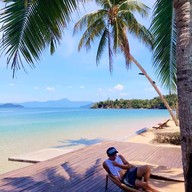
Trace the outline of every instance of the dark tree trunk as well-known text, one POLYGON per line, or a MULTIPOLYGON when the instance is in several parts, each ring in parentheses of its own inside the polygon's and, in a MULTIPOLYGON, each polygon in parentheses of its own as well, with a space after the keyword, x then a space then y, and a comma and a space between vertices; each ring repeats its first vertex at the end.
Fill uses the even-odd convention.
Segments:
POLYGON ((183 165, 185 184, 185 192, 192 192, 192 0, 174 0, 174 5, 176 13, 176 19, 177 37, 176 52, 177 74, 178 100, 179 106, 179 114, 180 126, 181 136, 182 158, 183 165))

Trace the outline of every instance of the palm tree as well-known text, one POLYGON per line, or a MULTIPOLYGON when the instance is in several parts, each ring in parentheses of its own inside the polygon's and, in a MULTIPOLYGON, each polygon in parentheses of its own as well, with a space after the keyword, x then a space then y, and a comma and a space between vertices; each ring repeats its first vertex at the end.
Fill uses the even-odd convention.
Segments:
MULTIPOLYGON (((60 41, 62 37, 62 31, 71 19, 71 13, 77 8, 79 4, 77 0, 66 1, 62 0, 56 1, 46 0, 46 3, 39 0, 26 0, 22 1, 18 0, 15 1, 11 0, 2 0, 7 4, 1 12, 1 16, 0 21, 3 25, 0 31, 3 32, 3 37, 0 43, 0 50, 7 55, 7 64, 10 65, 13 72, 13 78, 15 74, 15 71, 22 68, 25 70, 22 60, 23 58, 26 60, 30 67, 34 67, 34 61, 39 60, 43 50, 49 46, 51 55, 53 54, 57 45, 60 41)), ((142 4, 132 0, 128 0, 126 1, 114 1, 114 5, 117 4, 117 6, 111 6, 112 4, 108 6, 106 2, 111 2, 109 1, 103 1, 103 5, 107 9, 104 11, 109 11, 109 20, 107 26, 109 27, 113 27, 114 36, 116 40, 114 38, 114 49, 115 53, 119 49, 124 53, 128 67, 131 60, 136 61, 130 54, 128 40, 126 36, 126 28, 125 26, 129 24, 129 31, 139 37, 144 42, 148 42, 148 45, 152 45, 150 33, 141 25, 137 22, 130 10, 133 11, 137 10, 141 15, 147 15, 147 7, 142 4), (119 23, 121 14, 125 15, 124 20, 122 18, 122 23, 119 23), (115 44, 121 41, 121 44, 115 44), (118 17, 115 16, 117 11, 118 17), (126 10, 129 6, 130 8, 126 10)), ((158 90, 156 86, 146 73, 142 67, 136 62, 139 67, 149 80, 155 89, 158 90)), ((176 120, 168 104, 161 94, 160 95, 174 120, 177 124, 176 120)), ((110 47, 109 51, 110 65, 110 72, 112 69, 112 51, 110 47)), ((102 48, 103 45, 101 41, 97 57, 97 61, 99 61, 102 48)), ((98 4, 102 5, 102 2, 96 1, 98 4)), ((109 28, 103 33, 106 35, 109 28)), ((79 2, 86 2, 86 0, 82 0, 79 2)), ((108 40, 109 48, 111 42, 108 40)), ((102 42, 105 37, 101 38, 102 42)), ((110 35, 108 39, 111 39, 110 35)))
POLYGON ((150 33, 144 26, 137 22, 136 18, 134 16, 133 12, 138 12, 142 16, 147 16, 147 12, 149 8, 145 5, 138 1, 132 0, 116 0, 112 1, 108 0, 96 0, 96 3, 103 8, 93 13, 87 14, 80 19, 75 25, 74 29, 74 33, 76 33, 84 27, 87 27, 79 43, 78 50, 80 50, 84 45, 87 49, 91 49, 91 44, 96 38, 100 37, 100 41, 98 47, 96 58, 97 65, 100 60, 102 54, 106 45, 108 48, 109 63, 109 67, 110 73, 112 70, 112 60, 113 54, 119 51, 123 52, 125 59, 127 69, 132 61, 133 61, 141 71, 146 77, 157 92, 168 110, 170 114, 176 125, 178 125, 178 122, 169 105, 161 93, 153 80, 149 76, 143 68, 131 54, 130 52, 129 43, 127 35, 127 30, 138 38, 144 43, 150 47, 152 47, 153 39, 150 33))
MULTIPOLYGON (((182 159, 183 165, 185 184, 185 192, 192 192, 192 82, 192 61, 191 57, 192 43, 191 45, 192 38, 191 34, 192 32, 191 17, 192 13, 191 2, 190 0, 185 0, 179 1, 175 0, 171 1, 163 0, 157 0, 155 7, 154 21, 158 21, 158 19, 161 23, 174 22, 174 17, 173 13, 175 12, 176 34, 176 59, 177 81, 179 111, 180 131, 181 137, 182 159), (172 9, 166 9, 167 2, 172 9), (169 17, 170 14, 173 17, 169 17)), ((159 38, 158 40, 160 48, 161 47, 165 46, 164 42, 166 41, 167 37, 170 33, 169 27, 161 30, 159 30, 157 22, 155 27, 154 25, 154 30, 157 34, 159 38)), ((161 75, 165 75, 163 71, 161 71, 161 75)))
POLYGON ((51 0, 3 0, 5 7, 1 10, 0 21, 2 25, 0 32, 2 32, 3 36, 0 45, 0 51, 5 53, 7 57, 7 65, 11 65, 11 69, 13 70, 13 78, 15 74, 15 71, 22 68, 25 69, 25 68, 22 62, 23 58, 26 60, 30 67, 34 67, 34 62, 40 59, 42 52, 45 48, 49 47, 51 55, 54 52, 57 45, 60 41, 62 37, 63 30, 70 20, 71 18, 71 14, 78 6, 80 2, 84 2, 85 0, 77 1, 79 0, 59 0, 55 1, 51 0))

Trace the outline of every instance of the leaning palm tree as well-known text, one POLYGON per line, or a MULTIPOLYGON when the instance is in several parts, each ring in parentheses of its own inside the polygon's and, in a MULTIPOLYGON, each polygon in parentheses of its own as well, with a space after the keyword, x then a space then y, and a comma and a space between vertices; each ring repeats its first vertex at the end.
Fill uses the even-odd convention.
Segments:
POLYGON ((170 114, 176 125, 178 125, 178 122, 169 105, 161 93, 153 80, 149 76, 144 69, 131 54, 127 35, 127 31, 134 35, 147 45, 152 48, 153 42, 152 36, 148 30, 142 25, 137 21, 133 13, 136 12, 143 16, 147 16, 149 8, 141 2, 134 0, 96 0, 97 4, 102 7, 102 9, 84 16, 76 23, 74 29, 74 33, 76 33, 84 27, 87 27, 79 43, 78 50, 80 50, 84 45, 87 49, 91 49, 91 44, 96 38, 100 37, 100 41, 98 47, 96 58, 97 65, 99 62, 105 47, 108 46, 109 66, 110 73, 112 70, 112 60, 113 54, 117 53, 118 51, 122 52, 125 58, 126 67, 129 68, 130 63, 134 62, 141 71, 146 77, 157 92, 163 102, 168 110, 170 114))
POLYGON ((85 0, 77 1, 79 0, 58 0, 56 1, 50 0, 1 0, 5 3, 5 7, 0 11, 0 22, 2 26, 0 30, 3 34, 0 43, 0 49, 1 53, 5 53, 7 60, 7 65, 10 65, 13 72, 13 78, 17 69, 22 69, 20 68, 26 69, 22 62, 23 59, 28 63, 30 67, 35 67, 34 63, 39 60, 42 53, 45 48, 49 47, 51 55, 54 52, 57 45, 60 41, 62 37, 63 30, 70 20, 71 18, 71 13, 78 8, 80 2, 84 2, 85 0))
MULTIPOLYGON (((162 25, 167 23, 172 24, 175 22, 176 32, 176 59, 177 81, 178 98, 179 110, 180 132, 181 138, 182 158, 184 174, 185 184, 185 192, 192 192, 192 66, 191 52, 192 48, 192 35, 191 37, 192 32, 191 17, 192 13, 191 0, 184 0, 180 1, 174 0, 170 1, 166 0, 157 0, 155 6, 154 13, 153 26, 153 30, 156 34, 155 36, 155 40, 158 40, 158 47, 161 47, 162 49, 159 53, 160 60, 158 62, 161 68, 165 65, 161 61, 161 56, 163 59, 163 53, 166 49, 167 36, 171 37, 170 34, 170 27, 159 28, 158 23, 162 25), (166 7, 169 6, 169 9, 166 7), (175 16, 175 21, 174 20, 175 16)), ((165 72, 161 71, 159 74, 163 76, 165 72)), ((167 41, 171 42, 170 40, 167 41)), ((156 51, 155 56, 156 56, 156 51)))

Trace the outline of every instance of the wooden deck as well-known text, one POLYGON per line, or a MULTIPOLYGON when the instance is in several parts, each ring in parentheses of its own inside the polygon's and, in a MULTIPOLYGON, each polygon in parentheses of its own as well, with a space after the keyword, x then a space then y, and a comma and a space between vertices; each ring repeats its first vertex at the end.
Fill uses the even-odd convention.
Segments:
MULTIPOLYGON (((171 167, 180 168, 182 167, 181 158, 181 153, 180 148, 172 148, 148 145, 149 144, 143 144, 123 142, 106 142, 94 145, 86 147, 52 159, 42 162, 20 169, 1 175, 0 176, 0 192, 16 192, 20 191, 39 192, 43 191, 50 192, 100 192, 105 191, 105 178, 106 174, 102 167, 102 162, 107 158, 106 154, 106 150, 108 147, 115 146, 119 152, 125 156, 128 161, 138 161, 161 165, 171 167)), ((117 192, 121 191, 111 183, 110 183, 108 191, 111 192, 117 192)))

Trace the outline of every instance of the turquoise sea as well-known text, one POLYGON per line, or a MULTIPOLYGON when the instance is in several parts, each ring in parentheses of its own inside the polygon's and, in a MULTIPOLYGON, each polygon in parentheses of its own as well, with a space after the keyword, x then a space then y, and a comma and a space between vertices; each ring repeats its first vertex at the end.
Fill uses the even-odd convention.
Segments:
POLYGON ((82 109, 44 108, 37 108, 5 109, 0 109, 0 174, 27 165, 23 163, 13 162, 8 162, 8 157, 27 153, 47 148, 58 148, 75 149, 107 140, 125 140, 134 135, 136 131, 144 127, 151 127, 156 124, 170 118, 169 114, 167 110, 121 109, 82 109))

